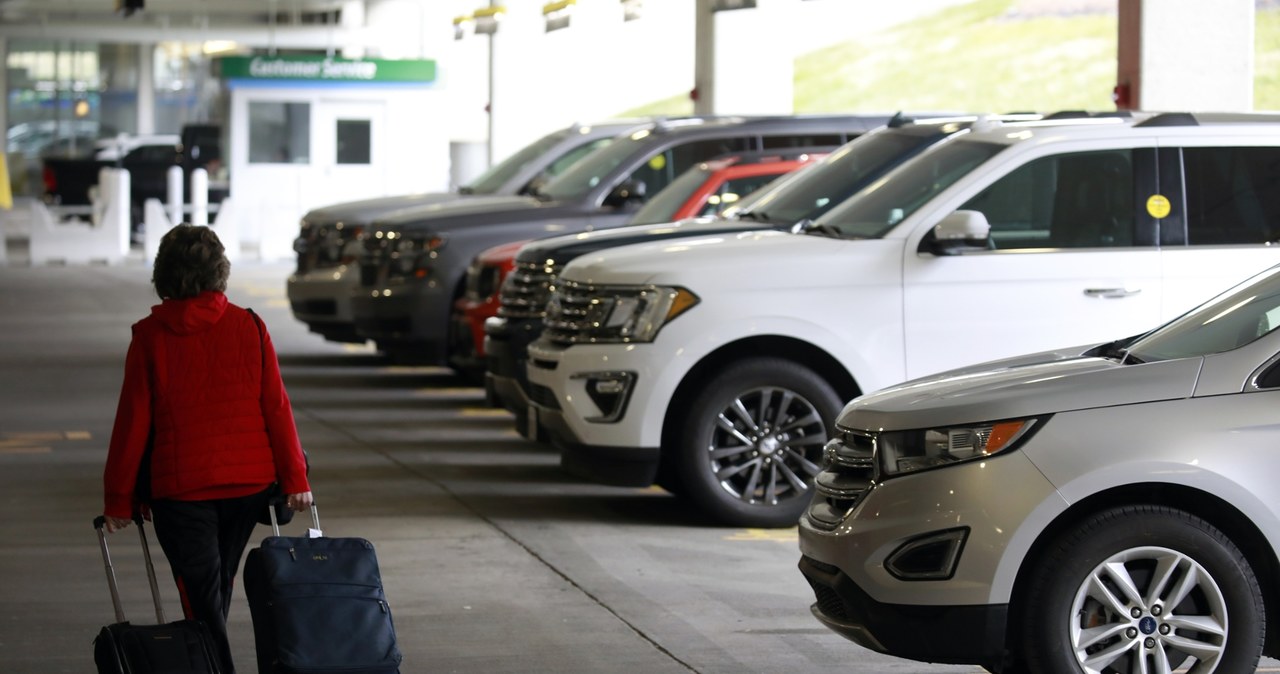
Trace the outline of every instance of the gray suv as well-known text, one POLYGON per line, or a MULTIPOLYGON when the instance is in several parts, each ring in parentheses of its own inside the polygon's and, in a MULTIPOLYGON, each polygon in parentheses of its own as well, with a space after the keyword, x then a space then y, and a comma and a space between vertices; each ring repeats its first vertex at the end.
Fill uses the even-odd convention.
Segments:
POLYGON ((527 194, 625 131, 637 128, 650 121, 620 119, 589 125, 575 123, 546 135, 492 167, 456 192, 429 193, 389 196, 330 205, 310 211, 302 219, 299 235, 294 243, 297 259, 296 272, 287 279, 287 293, 294 316, 312 331, 333 342, 364 342, 355 332, 349 297, 356 284, 355 264, 360 250, 360 237, 373 220, 396 211, 478 196, 527 194))

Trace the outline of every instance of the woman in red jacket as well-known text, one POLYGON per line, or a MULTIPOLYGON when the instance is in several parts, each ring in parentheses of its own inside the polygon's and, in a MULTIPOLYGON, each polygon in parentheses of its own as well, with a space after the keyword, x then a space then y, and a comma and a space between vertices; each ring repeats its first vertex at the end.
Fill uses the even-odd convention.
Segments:
POLYGON ((256 315, 229 302, 224 294, 230 268, 221 243, 210 228, 181 224, 163 236, 154 265, 152 282, 163 303, 153 306, 150 315, 133 325, 133 337, 126 357, 124 379, 104 474, 106 528, 112 532, 127 526, 143 504, 149 506, 156 535, 175 575, 186 617, 205 621, 216 638, 224 672, 235 672, 226 631, 234 578, 242 555, 260 515, 268 508, 268 490, 278 481, 292 510, 309 509, 313 501, 306 474, 306 463, 270 337, 256 315), (151 477, 139 484, 139 470, 151 477))

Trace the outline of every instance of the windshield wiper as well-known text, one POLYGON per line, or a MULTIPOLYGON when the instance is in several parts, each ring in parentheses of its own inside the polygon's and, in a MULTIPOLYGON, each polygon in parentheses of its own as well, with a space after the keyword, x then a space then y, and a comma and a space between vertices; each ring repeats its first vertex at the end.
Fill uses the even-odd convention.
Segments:
POLYGON ((813 233, 832 238, 840 239, 844 238, 844 232, 835 226, 823 223, 819 223, 810 219, 803 219, 795 224, 791 229, 792 233, 808 234, 813 233))

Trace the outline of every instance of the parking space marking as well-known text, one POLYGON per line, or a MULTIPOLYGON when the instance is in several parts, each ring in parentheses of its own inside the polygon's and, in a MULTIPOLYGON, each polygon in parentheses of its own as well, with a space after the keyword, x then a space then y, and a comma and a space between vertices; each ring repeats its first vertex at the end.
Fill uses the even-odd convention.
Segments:
POLYGON ((798 544, 798 529, 793 527, 788 529, 746 529, 738 531, 724 537, 724 540, 733 541, 767 541, 794 544, 798 544))
POLYGON ((55 442, 64 440, 83 441, 92 439, 91 433, 84 431, 34 431, 30 432, 8 432, 0 433, 0 454, 39 454, 52 452, 52 446, 45 443, 55 442))
POLYGON ((459 411, 461 416, 466 417, 495 418, 508 417, 512 415, 506 409, 486 407, 466 407, 459 411))

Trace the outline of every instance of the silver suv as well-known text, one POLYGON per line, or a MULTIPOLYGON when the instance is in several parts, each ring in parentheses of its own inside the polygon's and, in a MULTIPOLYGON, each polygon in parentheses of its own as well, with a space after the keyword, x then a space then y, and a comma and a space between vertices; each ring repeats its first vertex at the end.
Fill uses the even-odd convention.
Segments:
POLYGON ((1274 486, 1280 468, 1280 272, 1279 265, 1149 333, 1096 347, 1042 353, 957 370, 905 383, 854 400, 838 415, 836 438, 827 444, 814 499, 800 522, 801 570, 817 594, 812 613, 830 628, 869 649, 923 661, 978 664, 997 672, 1074 673, 1189 672, 1253 673, 1261 654, 1278 655, 1280 631, 1267 617, 1280 608, 1280 493, 1274 486))

